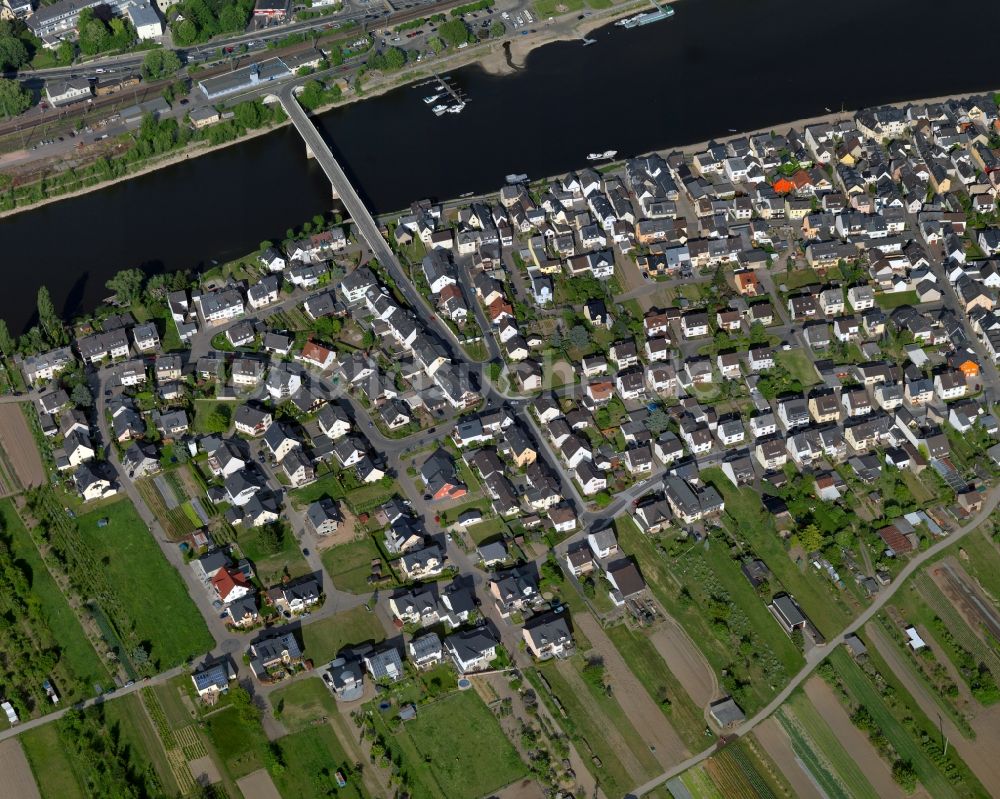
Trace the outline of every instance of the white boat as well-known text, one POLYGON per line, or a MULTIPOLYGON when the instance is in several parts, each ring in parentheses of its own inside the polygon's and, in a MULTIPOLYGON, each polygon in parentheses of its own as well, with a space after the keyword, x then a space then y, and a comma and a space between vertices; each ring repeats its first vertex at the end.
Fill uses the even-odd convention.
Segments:
POLYGON ((435 94, 423 98, 423 101, 428 104, 435 102, 441 95, 439 94, 435 94))
POLYGON ((466 103, 462 102, 447 108, 448 112, 455 114, 460 113, 464 108, 466 103))
POLYGON ((608 160, 613 159, 617 154, 617 150, 608 150, 602 153, 591 153, 587 156, 587 160, 593 161, 608 160))
POLYGON ((443 104, 439 104, 432 108, 433 113, 439 116, 446 112, 449 107, 443 104))
POLYGON ((518 174, 507 174, 506 179, 507 183, 513 185, 528 181, 528 177, 527 174, 522 173, 518 174))

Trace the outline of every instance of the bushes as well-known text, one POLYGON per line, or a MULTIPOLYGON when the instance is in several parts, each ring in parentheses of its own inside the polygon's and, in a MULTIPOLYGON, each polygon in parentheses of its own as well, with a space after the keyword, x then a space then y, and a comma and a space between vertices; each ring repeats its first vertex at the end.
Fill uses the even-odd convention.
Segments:
POLYGON ((973 697, 983 705, 990 705, 1000 700, 1000 689, 993 674, 986 664, 981 661, 958 641, 939 616, 935 615, 932 624, 935 636, 951 651, 956 665, 963 678, 968 684, 973 697))

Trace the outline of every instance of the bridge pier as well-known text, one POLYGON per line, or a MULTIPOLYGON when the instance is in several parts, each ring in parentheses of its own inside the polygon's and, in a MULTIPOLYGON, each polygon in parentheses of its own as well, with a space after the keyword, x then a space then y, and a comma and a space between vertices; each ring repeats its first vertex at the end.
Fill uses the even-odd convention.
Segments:
POLYGON ((306 152, 306 157, 309 159, 315 159, 315 154, 307 142, 305 146, 306 152))

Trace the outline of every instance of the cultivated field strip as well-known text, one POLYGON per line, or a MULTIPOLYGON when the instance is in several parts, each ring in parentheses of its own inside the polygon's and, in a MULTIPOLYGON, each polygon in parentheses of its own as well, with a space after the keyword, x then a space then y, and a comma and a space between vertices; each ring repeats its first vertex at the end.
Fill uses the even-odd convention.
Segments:
POLYGON ((918 592, 924 600, 941 619, 956 641, 982 663, 986 665, 994 675, 1000 675, 1000 655, 971 629, 963 616, 949 599, 925 572, 915 580, 918 592))

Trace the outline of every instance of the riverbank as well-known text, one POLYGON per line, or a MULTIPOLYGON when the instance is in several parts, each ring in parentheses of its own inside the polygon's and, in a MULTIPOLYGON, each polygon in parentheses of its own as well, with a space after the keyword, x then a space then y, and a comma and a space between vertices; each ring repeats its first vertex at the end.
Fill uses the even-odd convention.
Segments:
MULTIPOLYGON (((583 20, 565 16, 539 24, 546 27, 537 29, 537 33, 489 41, 458 51, 450 52, 427 67, 421 66, 401 74, 367 73, 375 76, 371 83, 362 84, 362 93, 356 93, 348 86, 349 95, 339 101, 321 106, 309 113, 314 116, 373 98, 428 78, 435 72, 442 73, 477 64, 490 74, 508 74, 514 70, 508 62, 505 45, 509 45, 511 60, 516 68, 522 67, 530 52, 551 43, 582 38, 588 33, 626 15, 644 4, 639 0, 635 0, 594 12, 583 20)), ((126 175, 96 183, 0 212, 0 219, 98 191, 126 181, 266 135, 291 124, 287 121, 250 131, 236 139, 216 145, 196 142, 166 156, 149 161, 126 175)), ((336 77, 336 68, 289 81, 296 85, 310 80, 336 77)))

